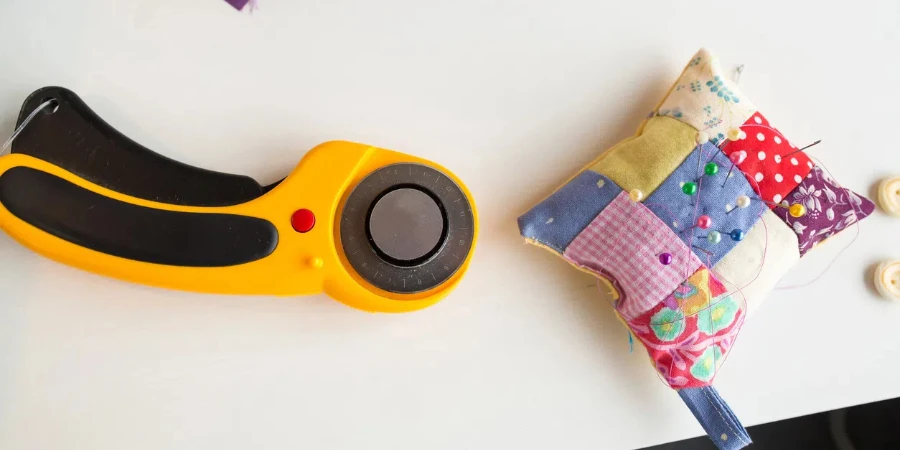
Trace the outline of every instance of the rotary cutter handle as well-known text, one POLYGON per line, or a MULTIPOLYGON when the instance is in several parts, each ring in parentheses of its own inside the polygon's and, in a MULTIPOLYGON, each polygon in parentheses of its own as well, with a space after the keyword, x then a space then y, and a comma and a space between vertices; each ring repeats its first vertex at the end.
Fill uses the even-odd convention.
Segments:
POLYGON ((161 156, 128 139, 100 119, 73 92, 60 88, 44 88, 32 94, 23 106, 19 125, 41 105, 51 104, 35 115, 14 141, 11 154, 0 158, 0 227, 24 245, 52 259, 96 273, 138 283, 189 291, 232 294, 293 295, 323 292, 351 306, 370 311, 400 312, 421 309, 439 300, 458 284, 471 258, 477 233, 477 218, 471 196, 461 182, 445 168, 409 155, 350 142, 329 142, 310 150, 290 175, 277 184, 265 187, 246 177, 201 170, 161 156))

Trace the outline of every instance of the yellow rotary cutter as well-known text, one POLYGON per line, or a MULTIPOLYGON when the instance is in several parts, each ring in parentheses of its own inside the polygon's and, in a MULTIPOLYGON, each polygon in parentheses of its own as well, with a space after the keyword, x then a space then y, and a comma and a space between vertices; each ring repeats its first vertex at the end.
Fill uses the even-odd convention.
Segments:
POLYGON ((371 311, 398 312, 415 310, 434 304, 456 286, 469 264, 477 235, 477 216, 470 193, 452 173, 436 164, 409 155, 351 142, 328 142, 309 151, 289 176, 274 185, 262 186, 249 177, 208 171, 170 160, 135 143, 104 122, 71 91, 50 86, 33 93, 23 105, 11 154, 0 157, 0 226, 21 243, 50 258, 89 271, 129 281, 173 289, 228 294, 293 295, 324 293, 353 307, 371 311))

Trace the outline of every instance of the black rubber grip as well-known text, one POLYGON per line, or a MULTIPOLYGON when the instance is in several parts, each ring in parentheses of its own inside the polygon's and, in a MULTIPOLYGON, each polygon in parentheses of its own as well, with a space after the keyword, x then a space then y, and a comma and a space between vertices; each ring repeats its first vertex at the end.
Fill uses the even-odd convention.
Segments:
POLYGON ((108 124, 96 114, 73 92, 60 87, 45 87, 31 94, 22 106, 18 120, 18 125, 40 105, 49 100, 56 100, 56 108, 46 108, 35 116, 13 143, 12 152, 25 154, 52 163, 84 179, 108 189, 134 197, 162 203, 195 206, 226 206, 240 204, 259 197, 265 192, 263 187, 250 177, 210 171, 178 162, 154 152, 133 141, 108 124))
POLYGON ((135 205, 100 195, 54 175, 27 167, 13 167, 0 176, 0 202, 11 213, 20 219, 50 234, 80 246, 110 255, 137 261, 175 266, 196 267, 220 267, 237 265, 261 259, 272 253, 277 246, 278 232, 274 225, 268 221, 258 218, 231 214, 174 212, 135 205))

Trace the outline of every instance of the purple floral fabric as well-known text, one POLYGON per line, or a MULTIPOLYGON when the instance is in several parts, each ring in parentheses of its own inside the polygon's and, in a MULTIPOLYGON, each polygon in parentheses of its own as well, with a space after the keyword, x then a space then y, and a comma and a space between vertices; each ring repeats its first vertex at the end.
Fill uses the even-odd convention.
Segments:
POLYGON ((226 0, 226 2, 238 10, 242 10, 249 3, 251 3, 251 7, 253 7, 252 1, 250 0, 226 0))
POLYGON ((791 205, 799 203, 806 207, 806 214, 798 218, 792 217, 787 208, 774 208, 774 212, 793 229, 798 236, 799 250, 801 257, 817 243, 852 225, 858 221, 870 215, 876 206, 868 199, 840 186, 818 166, 814 166, 809 174, 783 201, 791 205))

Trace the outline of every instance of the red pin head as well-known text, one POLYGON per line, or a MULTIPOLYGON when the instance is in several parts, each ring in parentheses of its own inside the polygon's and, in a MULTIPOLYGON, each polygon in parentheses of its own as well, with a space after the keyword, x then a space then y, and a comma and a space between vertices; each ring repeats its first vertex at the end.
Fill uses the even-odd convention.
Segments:
POLYGON ((738 165, 745 161, 747 157, 747 152, 743 150, 739 150, 741 151, 734 152, 729 155, 729 159, 736 165, 738 165))
POLYGON ((697 222, 697 226, 702 229, 708 229, 712 225, 712 221, 710 217, 707 215, 703 215, 698 218, 697 222))
POLYGON ((743 150, 730 153, 729 158, 733 164, 729 170, 722 185, 723 188, 725 184, 731 176, 733 170, 736 165, 739 165, 747 159, 747 153, 743 150))

